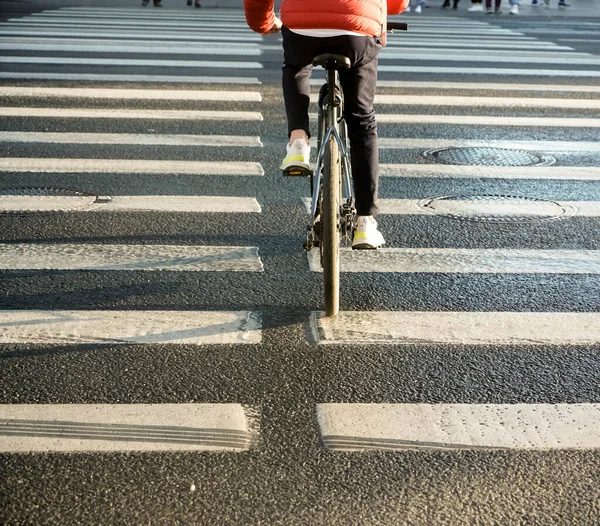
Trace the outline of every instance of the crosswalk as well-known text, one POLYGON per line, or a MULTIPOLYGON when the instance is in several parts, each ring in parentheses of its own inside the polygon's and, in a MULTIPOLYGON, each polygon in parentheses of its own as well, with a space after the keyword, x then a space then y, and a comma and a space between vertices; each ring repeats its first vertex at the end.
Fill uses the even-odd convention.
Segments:
MULTIPOLYGON (((273 251, 265 208, 291 207, 304 212, 306 187, 280 181, 274 156, 282 153, 264 114, 281 110, 279 101, 271 101, 281 55, 275 37, 262 38, 247 31, 241 11, 155 12, 129 8, 71 7, 45 11, 0 23, 2 128, 0 211, 10 219, 33 213, 59 212, 91 222, 101 214, 148 214, 152 221, 161 214, 189 214, 184 221, 221 214, 236 225, 237 236, 206 236, 207 245, 188 240, 105 240, 65 239, 48 242, 11 237, 0 245, 0 272, 11 273, 116 273, 187 275, 257 276, 266 283, 278 269, 264 262, 263 251, 273 251), (244 239, 244 226, 251 216, 261 234, 244 239), (108 188, 100 193, 76 187, 97 180, 108 188), (133 179, 135 191, 114 193, 109 186, 124 187, 133 179), (273 189, 290 184, 290 199, 273 189), (175 180, 178 193, 168 190, 175 180), (138 193, 147 185, 153 193, 138 193)), ((429 17, 412 21, 409 33, 391 37, 380 58, 381 78, 376 102, 380 126, 382 231, 393 239, 396 222, 411 216, 438 223, 451 231, 460 219, 481 221, 560 225, 560 221, 596 220, 600 215, 599 199, 576 186, 600 180, 598 132, 600 125, 600 57, 485 22, 429 17), (569 196, 554 195, 554 199, 518 194, 518 184, 572 184, 569 196), (464 163, 438 161, 438 151, 480 151, 464 163), (520 151, 532 162, 510 165, 502 153, 520 151), (440 185, 448 182, 456 195, 446 195, 440 185)), ((577 449, 600 447, 598 404, 326 403, 317 399, 313 409, 322 447, 335 451, 435 449, 577 449)), ((246 451, 260 447, 261 409, 241 403, 75 404, 22 404, 13 402, 0 405, 0 452, 94 451, 246 451)), ((335 319, 323 318, 314 303, 306 314, 306 343, 324 349, 354 345, 367 354, 371 348, 444 345, 476 349, 481 346, 586 346, 600 344, 598 312, 544 312, 526 311, 363 310, 344 299, 346 309, 335 319)), ((0 311, 0 345, 177 345, 214 352, 233 346, 260 348, 268 321, 250 289, 240 309, 224 309, 225 301, 202 311, 184 303, 174 308, 135 309, 29 308, 0 311)), ((563 248, 486 246, 486 237, 461 246, 393 246, 371 253, 342 250, 342 296, 352 298, 349 273, 395 281, 410 273, 427 282, 429 274, 458 275, 597 276, 600 272, 600 253, 593 244, 563 248)), ((313 251, 277 294, 293 295, 300 275, 303 287, 320 287, 318 254, 313 251)), ((314 72, 311 118, 315 119, 316 90, 323 75, 314 72)), ((283 218, 277 235, 300 237, 283 218)), ((230 292, 226 276, 218 293, 225 298, 230 292)))

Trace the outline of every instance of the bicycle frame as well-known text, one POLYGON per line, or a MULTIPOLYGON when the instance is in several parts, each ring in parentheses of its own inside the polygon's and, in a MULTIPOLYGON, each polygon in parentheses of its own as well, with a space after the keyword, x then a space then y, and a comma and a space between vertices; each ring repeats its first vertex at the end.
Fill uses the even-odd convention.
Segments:
MULTIPOLYGON (((346 141, 341 136, 339 128, 341 122, 343 126, 343 99, 340 104, 336 106, 334 102, 334 119, 327 118, 329 126, 325 129, 322 137, 319 137, 319 149, 312 187, 311 210, 311 217, 315 217, 317 210, 319 196, 322 180, 322 168, 324 155, 328 140, 333 136, 339 147, 343 165, 343 175, 342 179, 343 197, 347 199, 351 199, 353 195, 352 190, 352 185, 350 179, 350 167, 346 141)), ((321 108, 320 118, 324 118, 322 113, 326 110, 329 111, 333 100, 331 94, 335 97, 336 89, 341 92, 341 87, 339 83, 339 76, 336 70, 326 71, 326 81, 328 86, 329 106, 321 108)), ((319 124, 319 133, 321 133, 322 126, 319 124)))

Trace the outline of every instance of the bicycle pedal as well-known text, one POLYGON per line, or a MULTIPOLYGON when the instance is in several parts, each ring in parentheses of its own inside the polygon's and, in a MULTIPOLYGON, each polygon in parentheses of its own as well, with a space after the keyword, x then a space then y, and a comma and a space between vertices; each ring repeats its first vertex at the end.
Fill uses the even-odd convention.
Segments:
POLYGON ((310 177, 313 175, 313 171, 303 167, 291 166, 283 170, 283 175, 289 177, 310 177))

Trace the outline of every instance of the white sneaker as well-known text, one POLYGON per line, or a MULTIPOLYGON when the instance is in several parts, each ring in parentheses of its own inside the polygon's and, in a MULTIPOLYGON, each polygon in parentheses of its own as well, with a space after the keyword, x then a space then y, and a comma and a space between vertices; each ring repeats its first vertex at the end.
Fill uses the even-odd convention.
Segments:
POLYGON ((468 11, 473 12, 483 12, 483 6, 480 4, 475 4, 468 8, 468 11))
POLYGON ((510 13, 510 14, 514 15, 518 15, 519 12, 519 8, 518 4, 514 4, 511 6, 510 13))
POLYGON ((417 5, 415 8, 414 12, 417 13, 421 13, 422 11, 422 7, 421 5, 417 5))
POLYGON ((285 170, 293 166, 303 168, 309 170, 310 166, 309 162, 310 156, 310 146, 304 139, 296 139, 290 146, 289 142, 286 146, 286 152, 287 154, 280 167, 281 170, 285 170))
POLYGON ((352 249, 376 249, 386 244, 382 235, 377 228, 377 223, 373 216, 357 216, 356 222, 356 226, 353 238, 352 249))

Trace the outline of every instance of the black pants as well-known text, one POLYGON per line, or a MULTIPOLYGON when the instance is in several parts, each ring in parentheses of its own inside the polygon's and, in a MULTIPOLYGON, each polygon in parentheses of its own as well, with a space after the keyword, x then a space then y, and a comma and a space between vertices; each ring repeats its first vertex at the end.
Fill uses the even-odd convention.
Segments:
POLYGON ((303 129, 310 138, 308 110, 310 99, 310 79, 313 58, 322 53, 335 53, 347 56, 351 62, 351 69, 339 71, 340 80, 344 94, 344 116, 347 122, 352 170, 358 215, 373 215, 377 213, 378 169, 378 145, 377 126, 373 106, 377 76, 377 57, 381 47, 380 40, 375 37, 345 35, 333 37, 309 37, 297 34, 284 27, 282 31, 284 56, 284 63, 282 81, 285 106, 288 124, 288 134, 294 129, 303 129))

